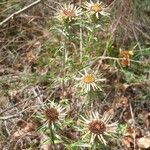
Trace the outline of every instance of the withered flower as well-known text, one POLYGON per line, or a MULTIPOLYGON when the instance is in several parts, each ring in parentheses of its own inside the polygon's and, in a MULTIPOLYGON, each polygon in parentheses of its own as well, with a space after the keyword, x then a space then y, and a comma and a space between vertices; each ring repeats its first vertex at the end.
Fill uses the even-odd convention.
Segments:
POLYGON ((117 127, 118 123, 117 122, 111 123, 110 122, 111 118, 112 120, 112 116, 109 112, 105 112, 102 117, 98 112, 91 112, 89 113, 88 114, 86 118, 82 116, 81 115, 82 119, 81 121, 84 128, 83 129, 83 133, 84 133, 82 138, 87 140, 88 139, 91 144, 95 144, 94 143, 97 138, 102 144, 107 145, 107 137, 113 136, 116 132, 117 127))

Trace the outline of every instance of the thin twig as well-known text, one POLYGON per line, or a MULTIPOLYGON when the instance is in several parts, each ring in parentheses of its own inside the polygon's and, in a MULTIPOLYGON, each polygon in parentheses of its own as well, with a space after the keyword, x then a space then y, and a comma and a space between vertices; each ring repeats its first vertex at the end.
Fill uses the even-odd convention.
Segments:
POLYGON ((0 117, 0 120, 6 120, 18 117, 19 116, 21 115, 19 114, 16 114, 8 116, 0 117))
POLYGON ((140 48, 138 49, 142 49, 139 43, 140 43, 138 39, 138 37, 133 26, 132 25, 132 30, 135 38, 138 44, 137 46, 140 48))
POLYGON ((15 12, 1 22, 0 21, 0 26, 2 26, 6 23, 8 22, 16 16, 25 11, 29 9, 42 2, 42 0, 38 0, 28 5, 20 10, 16 12, 15 12))
POLYGON ((138 26, 136 27, 135 25, 135 27, 143 36, 149 40, 150 40, 150 36, 146 33, 141 30, 138 26))
MULTIPOLYGON (((82 25, 80 23, 80 63, 82 63, 83 51, 83 39, 82 34, 83 36, 82 29, 81 25, 82 27, 82 25)), ((82 4, 82 0, 80 0, 80 7, 82 4)), ((82 19, 81 18, 81 20, 82 20, 82 19)))
MULTIPOLYGON (((96 63, 94 62, 97 62, 99 60, 103 60, 107 59, 114 60, 121 60, 125 58, 110 57, 108 56, 101 56, 96 59, 95 58, 91 64, 92 65, 96 63)), ((142 62, 141 61, 137 61, 130 59, 128 59, 129 61, 142 64, 142 62)))
POLYGON ((1 115, 6 112, 9 111, 14 108, 30 100, 30 99, 34 99, 40 96, 40 94, 37 94, 35 97, 26 99, 26 100, 19 102, 16 104, 5 109, 1 112, 0 111, 0 115, 1 115))
POLYGON ((11 115, 7 116, 0 117, 0 120, 6 120, 18 117, 24 112, 29 109, 30 109, 29 106, 28 108, 16 113, 16 114, 11 115))
POLYGON ((44 2, 43 3, 44 5, 53 10, 58 11, 57 9, 49 5, 48 3, 44 2))
POLYGON ((133 111, 131 103, 130 104, 130 110, 133 122, 133 128, 134 132, 133 136, 134 140, 134 150, 136 150, 135 145, 136 147, 136 143, 135 138, 136 138, 135 135, 136 137, 135 133, 136 135, 135 130, 135 120, 133 111))

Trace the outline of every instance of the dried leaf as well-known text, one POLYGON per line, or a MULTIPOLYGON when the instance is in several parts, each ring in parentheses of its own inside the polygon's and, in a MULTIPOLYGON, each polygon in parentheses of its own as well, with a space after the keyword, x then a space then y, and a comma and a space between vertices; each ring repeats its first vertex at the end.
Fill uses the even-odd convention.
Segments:
POLYGON ((131 121, 132 118, 130 110, 126 109, 128 110, 124 111, 122 117, 123 121, 127 122, 127 123, 131 121))
POLYGON ((22 136, 26 134, 23 130, 18 130, 20 131, 16 131, 13 135, 13 137, 17 138, 18 137, 22 136))
POLYGON ((35 130, 36 126, 37 125, 33 122, 31 121, 27 123, 23 130, 26 132, 30 132, 35 130))
POLYGON ((146 149, 150 148, 150 137, 142 137, 137 139, 137 145, 140 147, 138 148, 142 148, 146 149))
POLYGON ((128 148, 134 147, 134 145, 137 149, 137 146, 136 139, 142 136, 141 130, 139 128, 133 127, 135 128, 131 127, 128 127, 125 132, 123 136, 122 141, 123 145, 124 145, 128 148))
POLYGON ((23 127, 22 129, 18 130, 15 132, 14 131, 13 137, 18 137, 28 134, 28 135, 32 135, 32 131, 34 131, 36 127, 36 124, 32 121, 31 121, 27 123, 26 124, 25 126, 23 125, 20 126, 23 127))
POLYGON ((142 110, 142 112, 138 115, 139 117, 144 123, 147 129, 148 128, 150 127, 150 112, 146 110, 142 110))
POLYGON ((134 138, 138 138, 142 136, 142 132, 141 132, 140 128, 134 127, 128 127, 125 132, 124 135, 125 136, 131 136, 132 138, 136 137, 134 138))
POLYGON ((40 146, 40 150, 50 150, 51 145, 50 142, 45 142, 48 141, 49 141, 49 137, 47 135, 43 134, 41 134, 40 146))
POLYGON ((26 55, 26 59, 29 63, 34 61, 35 60, 35 56, 32 51, 29 51, 26 55))
POLYGON ((120 49, 120 52, 119 57, 122 58, 120 62, 123 67, 131 66, 130 65, 130 60, 129 60, 132 55, 133 55, 133 51, 132 50, 128 50, 130 51, 120 49))
POLYGON ((123 108, 127 108, 129 105, 128 98, 123 96, 122 97, 121 96, 117 105, 119 107, 123 108))
POLYGON ((124 145, 128 148, 132 147, 132 146, 134 142, 133 138, 129 136, 124 136, 122 140, 123 145, 124 145))

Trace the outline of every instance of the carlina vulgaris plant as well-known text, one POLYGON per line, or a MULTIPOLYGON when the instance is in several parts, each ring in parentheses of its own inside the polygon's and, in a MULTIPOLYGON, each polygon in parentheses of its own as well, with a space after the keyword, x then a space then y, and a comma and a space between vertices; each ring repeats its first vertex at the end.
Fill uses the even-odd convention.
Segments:
POLYGON ((58 20, 58 24, 60 24, 60 29, 58 30, 62 32, 59 33, 63 33, 61 37, 61 44, 60 42, 62 49, 62 54, 63 74, 62 89, 66 88, 65 87, 65 83, 64 80, 66 77, 66 66, 68 54, 67 48, 67 44, 66 44, 69 39, 70 41, 70 30, 69 30, 74 22, 79 19, 80 19, 80 17, 82 13, 82 9, 80 7, 76 6, 73 4, 67 3, 69 4, 65 3, 67 4, 63 4, 58 10, 55 16, 55 18, 58 20))
POLYGON ((98 2, 92 2, 94 1, 90 0, 90 2, 88 2, 86 1, 83 5, 83 7, 88 11, 86 12, 90 15, 95 15, 98 20, 100 16, 100 15, 105 16, 109 16, 109 13, 107 11, 108 9, 103 2, 101 2, 98 0, 96 1, 98 2))
POLYGON ((81 8, 76 6, 73 4, 63 4, 58 10, 55 16, 56 20, 57 18, 58 20, 61 24, 65 26, 67 25, 71 25, 72 22, 80 18, 81 13, 82 15, 82 10, 81 8))
POLYGON ((78 83, 74 86, 79 87, 80 87, 82 92, 83 92, 87 93, 91 91, 100 90, 100 91, 102 90, 100 86, 99 87, 99 82, 103 82, 107 80, 105 78, 101 78, 101 74, 100 76, 96 74, 98 73, 97 72, 91 69, 87 68, 88 69, 83 69, 83 74, 81 70, 79 73, 79 75, 80 76, 76 77, 76 81, 78 81, 78 83))
POLYGON ((110 139, 110 137, 115 137, 115 136, 117 132, 118 122, 115 122, 111 123, 113 116, 112 110, 107 111, 109 112, 103 112, 105 113, 101 116, 97 111, 92 111, 88 112, 86 116, 84 118, 83 114, 80 121, 82 126, 81 132, 82 136, 82 140, 87 142, 91 144, 91 146, 96 145, 97 145, 97 143, 107 146, 108 142, 110 139))
POLYGON ((53 101, 50 102, 50 103, 46 105, 45 103, 44 108, 44 110, 43 108, 39 115, 37 116, 41 116, 42 121, 43 125, 42 126, 50 131, 50 138, 53 146, 55 145, 55 141, 57 133, 56 134, 57 129, 61 128, 63 124, 65 121, 65 117, 67 113, 67 108, 63 106, 60 104, 58 104, 53 101))

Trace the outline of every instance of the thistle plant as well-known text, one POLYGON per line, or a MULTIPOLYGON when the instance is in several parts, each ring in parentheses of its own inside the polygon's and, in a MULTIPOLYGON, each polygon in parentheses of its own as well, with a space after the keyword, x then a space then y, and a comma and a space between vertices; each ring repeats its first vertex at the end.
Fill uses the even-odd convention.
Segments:
POLYGON ((76 20, 80 18, 79 17, 82 13, 82 9, 72 4, 65 4, 59 8, 57 14, 56 13, 56 17, 60 22, 64 23, 62 22, 71 22, 76 20))
POLYGON ((37 112, 37 117, 38 115, 39 120, 42 124, 41 130, 48 134, 49 134, 53 147, 55 144, 56 137, 58 137, 57 132, 58 131, 60 130, 65 122, 65 118, 67 111, 66 107, 59 105, 61 104, 54 103, 54 101, 51 101, 47 104, 43 105, 41 109, 37 112))
POLYGON ((110 122, 113 117, 113 116, 110 112, 105 112, 102 116, 96 111, 97 112, 91 111, 93 112, 88 112, 86 116, 81 116, 81 123, 83 127, 83 129, 81 130, 83 134, 82 139, 87 141, 88 142, 92 145, 100 142, 102 144, 107 145, 109 138, 114 136, 117 132, 116 131, 118 124, 117 122, 110 123, 110 122))
POLYGON ((74 22, 75 24, 79 18, 80 19, 81 14, 82 16, 82 9, 72 4, 65 4, 61 6, 58 10, 55 16, 55 17, 58 21, 58 28, 56 28, 56 29, 61 32, 59 32, 61 35, 61 45, 60 45, 62 48, 62 58, 63 62, 62 60, 63 67, 62 65, 63 69, 63 78, 62 89, 66 88, 65 87, 65 83, 64 80, 67 77, 66 76, 66 65, 68 57, 69 51, 68 53, 67 42, 70 42, 71 36, 72 38, 70 29, 72 28, 73 30, 74 26, 74 22))
POLYGON ((78 77, 75 79, 79 82, 76 84, 76 86, 81 88, 81 91, 87 93, 93 90, 94 91, 100 89, 98 90, 102 90, 99 84, 99 82, 103 82, 107 79, 101 78, 100 74, 99 77, 96 73, 96 72, 93 71, 88 69, 84 69, 84 73, 80 72, 79 73, 80 77, 78 77))
MULTIPOLYGON (((75 110, 71 108, 70 113, 74 113, 74 111, 78 111, 75 116, 67 115, 69 121, 70 119, 72 124, 69 124, 65 117, 66 115, 66 108, 59 105, 55 105, 52 102, 51 106, 45 109, 43 118, 45 118, 50 130, 50 136, 53 137, 53 145, 56 134, 60 142, 68 149, 83 149, 80 147, 87 148, 96 149, 100 147, 107 146, 110 141, 114 140, 117 134, 118 121, 113 121, 114 115, 113 110, 103 112, 96 110, 95 103, 101 103, 96 99, 100 99, 101 94, 105 96, 103 86, 105 82, 106 84, 107 79, 101 72, 100 68, 103 62, 103 59, 97 66, 99 67, 95 67, 90 63, 92 62, 91 58, 97 59, 99 57, 105 57, 109 48, 112 39, 112 35, 108 42, 107 40, 103 45, 103 41, 101 41, 99 32, 100 33, 106 30, 103 23, 103 18, 108 18, 109 14, 108 11, 108 7, 102 2, 98 0, 95 2, 90 0, 83 3, 78 6, 71 4, 65 4, 58 8, 58 10, 55 15, 56 23, 53 27, 60 33, 57 35, 60 39, 59 43, 61 52, 62 52, 60 56, 62 64, 61 68, 60 68, 63 72, 61 77, 55 77, 55 81, 61 78, 63 79, 62 87, 63 91, 66 87, 65 79, 67 78, 67 82, 69 83, 74 94, 68 101, 75 103, 75 110), (67 127, 73 128, 75 133, 78 132, 80 133, 77 139, 73 134, 69 134, 70 140, 67 135, 66 138, 63 129, 69 128, 67 127), (75 100, 80 100, 84 99, 84 103, 80 104, 76 104, 75 100), (95 18, 92 21, 91 18, 95 18), (104 46, 106 48, 100 48, 104 46), (95 109, 93 112, 93 106, 95 109)), ((132 54, 132 51, 120 51, 119 58, 115 58, 114 60, 121 60, 121 65, 129 65, 129 60, 132 54)), ((105 63, 108 64, 107 60, 105 63)), ((66 104, 69 106, 69 103, 66 104)))
MULTIPOLYGON (((9 16, 1 24, 10 22, 8 25, 2 27, 0 38, 2 45, 0 56, 2 59, 0 65, 0 73, 1 87, 5 92, 2 91, 2 103, 0 100, 0 120, 2 123, 0 134, 8 141, 10 133, 17 127, 10 129, 3 130, 4 127, 9 127, 10 123, 6 121, 17 120, 16 116, 20 117, 25 114, 25 122, 29 120, 28 114, 36 114, 37 125, 27 126, 17 124, 22 132, 15 132, 12 137, 15 139, 23 139, 14 137, 25 137, 29 142, 25 135, 31 135, 28 128, 34 128, 34 132, 38 126, 40 134, 36 141, 40 141, 42 146, 48 143, 50 147, 43 148, 33 141, 28 147, 20 146, 23 142, 19 143, 19 147, 13 148, 12 149, 50 149, 54 150, 58 149, 77 150, 97 150, 120 149, 124 149, 119 142, 127 126, 133 126, 140 125, 143 121, 147 128, 149 127, 149 114, 148 106, 145 102, 149 97, 148 92, 142 87, 148 87, 147 80, 149 77, 149 64, 150 48, 143 49, 139 42, 140 41, 139 34, 149 39, 149 36, 143 32, 147 27, 137 20, 135 24, 132 15, 134 2, 129 0, 122 1, 116 0, 112 0, 106 1, 107 5, 102 0, 75 0, 64 3, 59 1, 49 1, 37 0, 32 4, 9 16), (46 24, 47 19, 44 15, 46 7, 56 11, 49 21, 50 33, 46 33, 49 30, 41 27, 46 24), (138 117, 138 113, 134 115, 135 112, 141 112, 137 109, 133 109, 139 104, 139 100, 143 105, 144 111, 141 116, 141 120, 136 123, 138 117), (44 4, 43 13, 36 13, 36 9, 41 7, 44 4), (8 100, 11 102, 8 108, 5 108, 3 101, 8 100), (31 11, 25 11, 40 3, 40 5, 31 11), (10 92, 11 88, 20 85, 15 91, 10 92), (36 104, 30 108, 27 114, 28 109, 25 108, 31 104, 36 104), (24 13, 28 12, 28 15, 19 15, 23 12, 24 13), (17 101, 23 97, 25 101, 17 101), (39 146, 35 148, 31 146, 34 144, 39 146), (23 85, 28 85, 23 88, 21 81, 23 81, 23 85), (133 43, 128 43, 128 38, 133 43), (5 69, 5 62, 9 62, 8 63, 5 69), (138 46, 140 50, 134 50, 138 46), (30 16, 30 12, 35 14, 30 16), (9 111, 13 114, 9 116, 9 111), (115 12, 116 7, 119 11, 115 12), (125 32, 121 31, 123 27, 125 32), (44 23, 40 22, 45 19, 44 23), (40 24, 35 21, 39 20, 40 24), (51 4, 55 4, 54 8, 51 4), (30 49, 34 49, 33 53, 30 49), (21 61, 24 57, 25 61, 21 61), (135 44, 133 39, 136 39, 135 44), (117 142, 116 138, 120 139, 117 142), (118 6, 114 7, 116 3, 118 6), (15 25, 18 21, 20 23, 15 25)), ((125 143, 132 146, 138 141, 135 136, 127 141, 130 134, 125 136, 125 143)), ((18 9, 16 3, 14 6, 3 10, 2 14, 6 12, 12 12, 13 8, 18 9)), ((3 0, 0 5, 9 5, 9 1, 3 0)), ((11 149, 12 143, 3 149, 11 149)), ((7 13, 1 16, 2 20, 7 13)), ((19 142, 15 141, 14 145, 19 142)))
POLYGON ((90 2, 85 2, 83 6, 87 11, 89 15, 95 15, 98 20, 100 16, 100 15, 105 16, 109 16, 109 14, 108 11, 107 13, 108 9, 104 4, 104 3, 99 1, 99 0, 96 1, 98 2, 92 2, 94 1, 90 0, 90 2))

